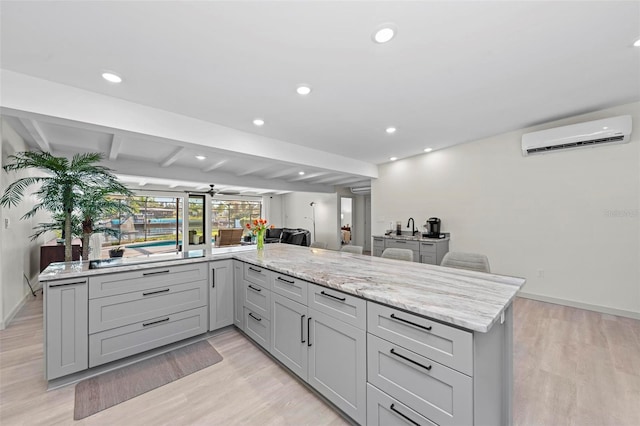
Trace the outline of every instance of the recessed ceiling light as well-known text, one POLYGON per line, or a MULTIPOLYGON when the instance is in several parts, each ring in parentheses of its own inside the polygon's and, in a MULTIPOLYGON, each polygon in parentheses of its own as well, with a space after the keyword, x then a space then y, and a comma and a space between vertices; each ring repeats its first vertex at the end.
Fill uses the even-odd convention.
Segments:
POLYGON ((424 152, 428 152, 427 153, 432 151, 434 149, 430 148, 426 148, 425 147, 424 152))
POLYGON ((102 72, 102 77, 106 80, 112 83, 118 83, 122 82, 122 78, 119 76, 113 73, 109 72, 104 72, 103 74, 102 72))
POLYGON ((253 122, 254 125, 259 127, 264 125, 265 123, 263 119, 257 118, 258 119, 254 119, 253 122))
POLYGON ((389 127, 385 129, 386 133, 391 134, 395 133, 397 129, 394 127, 389 127))
POLYGON ((311 87, 307 85, 299 85, 296 90, 296 91, 299 95, 303 95, 303 96, 307 95, 311 93, 311 87))
POLYGON ((634 42, 633 46, 636 47, 640 47, 640 38, 634 42))
POLYGON ((301 175, 305 175, 305 172, 303 171, 299 171, 298 174, 301 175))
POLYGON ((205 160, 206 158, 206 156, 200 155, 196 155, 195 158, 199 160, 205 160))
POLYGON ((374 32, 372 36, 373 41, 380 44, 386 43, 393 39, 397 31, 395 26, 391 24, 383 24, 377 28, 374 32))
POLYGON ((389 160, 391 161, 395 161, 399 158, 395 157, 390 157, 389 160))

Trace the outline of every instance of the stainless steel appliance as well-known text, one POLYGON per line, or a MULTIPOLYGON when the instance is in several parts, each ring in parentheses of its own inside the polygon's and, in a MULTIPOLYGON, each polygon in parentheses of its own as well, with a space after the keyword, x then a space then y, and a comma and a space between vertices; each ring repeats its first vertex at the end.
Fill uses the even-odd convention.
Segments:
POLYGON ((440 238, 441 221, 439 218, 434 217, 427 219, 427 237, 430 238, 440 238))

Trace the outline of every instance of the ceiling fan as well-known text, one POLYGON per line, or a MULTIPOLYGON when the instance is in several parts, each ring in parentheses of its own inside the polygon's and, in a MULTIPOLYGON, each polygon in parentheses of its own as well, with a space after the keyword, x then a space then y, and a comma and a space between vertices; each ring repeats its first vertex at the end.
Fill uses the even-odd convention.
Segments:
POLYGON ((238 191, 228 191, 217 189, 216 189, 214 184, 210 184, 210 189, 207 191, 186 191, 184 192, 195 194, 208 194, 213 197, 213 196, 217 194, 224 195, 238 195, 241 193, 238 191))

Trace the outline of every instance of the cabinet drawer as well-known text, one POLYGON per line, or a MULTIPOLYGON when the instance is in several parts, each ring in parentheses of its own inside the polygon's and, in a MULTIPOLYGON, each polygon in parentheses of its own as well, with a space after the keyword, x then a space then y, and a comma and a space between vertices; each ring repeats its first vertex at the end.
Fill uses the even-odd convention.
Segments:
POLYGON ((367 384, 367 426, 387 426, 406 425, 413 426, 417 425, 432 426, 438 426, 426 418, 378 389, 370 384, 367 384))
POLYGON ((248 336, 268 351, 270 350, 271 325, 268 319, 253 311, 246 307, 244 309, 244 317, 245 331, 248 336))
POLYGON ((365 330, 366 328, 366 301, 357 297, 343 293, 335 290, 309 283, 308 307, 312 308, 359 328, 365 330))
POLYGON ((384 249, 384 239, 382 238, 373 238, 373 247, 376 248, 384 249))
POLYGON ((259 267, 251 264, 245 263, 244 266, 244 279, 249 282, 255 284, 259 285, 265 288, 269 288, 270 282, 270 271, 262 267, 259 267))
POLYGON ((270 320, 271 304, 271 291, 261 286, 243 280, 243 306, 245 306, 255 313, 270 320))
POLYGON ((408 249, 416 251, 419 251, 419 241, 402 240, 398 240, 388 239, 385 242, 385 248, 399 248, 408 249))
POLYGON ((272 273, 271 278, 271 287, 272 291, 304 305, 307 305, 308 282, 282 274, 272 273))
POLYGON ((373 334, 431 359, 468 375, 472 375, 473 369, 473 362, 472 333, 452 327, 447 325, 372 302, 368 302, 368 319, 367 330, 373 334))
POLYGON ((421 242, 420 245, 420 251, 421 255, 425 254, 434 256, 435 257, 437 252, 437 248, 436 243, 431 243, 421 242))
POLYGON ((89 367, 93 367, 191 337, 207 332, 208 327, 207 314, 207 307, 202 307, 187 311, 155 318, 151 318, 146 321, 93 334, 89 336, 89 367))
POLYGON ((420 262, 424 264, 428 264, 437 265, 437 259, 435 254, 431 255, 432 254, 423 254, 423 252, 420 256, 420 262))
POLYGON ((205 263, 153 268, 130 272, 108 274, 100 276, 90 277, 89 282, 89 298, 91 299, 128 293, 164 288, 171 285, 204 280, 208 280, 207 267, 205 263))
POLYGON ((473 424, 472 378, 429 359, 379 338, 369 334, 368 339, 367 357, 368 363, 368 381, 373 385, 417 412, 439 425, 469 425, 473 424))
POLYGON ((152 318, 201 307, 206 305, 208 296, 207 281, 202 280, 178 285, 168 286, 161 288, 94 299, 89 300, 89 333, 94 333, 142 321, 152 318))

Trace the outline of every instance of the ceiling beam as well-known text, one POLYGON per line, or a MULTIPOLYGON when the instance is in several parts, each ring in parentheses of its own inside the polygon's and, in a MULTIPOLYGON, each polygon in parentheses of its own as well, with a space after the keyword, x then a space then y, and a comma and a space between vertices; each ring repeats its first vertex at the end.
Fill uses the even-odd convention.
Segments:
POLYGON ((217 162, 210 165, 205 168, 201 169, 201 171, 207 173, 219 168, 227 162, 227 160, 221 160, 217 162))
POLYGON ((286 168, 280 169, 274 173, 268 174, 264 176, 266 179, 274 179, 279 178, 295 173, 299 170, 299 167, 295 168, 286 168))
POLYGON ((341 185, 349 183, 361 182, 363 178, 359 177, 355 177, 351 176, 353 177, 348 177, 334 182, 333 185, 341 185))
POLYGON ((114 133, 112 136, 111 144, 108 158, 112 161, 116 160, 118 156, 120 150, 123 143, 124 138, 123 135, 122 135, 118 133, 114 133))
POLYGON ((254 167, 244 171, 237 173, 236 172, 236 176, 244 176, 253 174, 260 171, 273 167, 270 165, 265 166, 264 164, 258 167, 254 167))
POLYGON ((347 176, 345 175, 341 175, 335 176, 336 175, 314 181, 314 183, 328 183, 339 180, 343 179, 347 176))
POLYGON ((288 179, 289 182, 301 181, 313 179, 317 177, 324 176, 330 173, 331 172, 325 171, 324 172, 308 173, 310 174, 300 175, 292 179, 288 179))
POLYGON ((51 146, 47 138, 39 124, 33 119, 23 118, 19 118, 20 121, 29 134, 36 143, 42 152, 52 152, 51 146))
POLYGON ((178 158, 179 156, 185 149, 184 147, 177 147, 161 164, 160 162, 160 167, 167 167, 174 163, 178 158))

